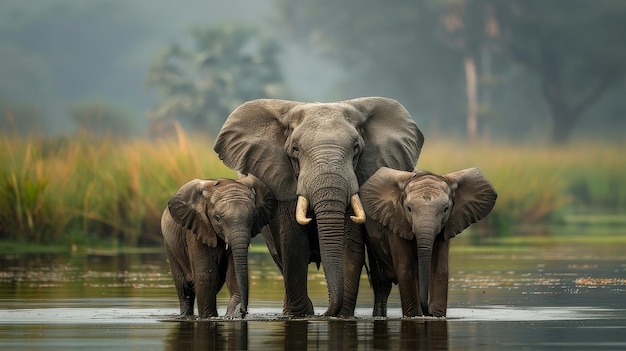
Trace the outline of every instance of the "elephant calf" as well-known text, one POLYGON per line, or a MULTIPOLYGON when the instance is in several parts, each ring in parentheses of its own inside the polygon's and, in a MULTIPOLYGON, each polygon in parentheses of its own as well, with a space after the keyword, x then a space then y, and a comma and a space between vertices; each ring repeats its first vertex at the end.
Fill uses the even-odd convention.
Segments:
POLYGON ((478 169, 472 168, 442 175, 437 175, 424 171, 408 172, 382 167, 362 185, 360 192, 363 206, 368 216, 366 223, 368 253, 371 279, 375 295, 373 316, 385 316, 387 300, 393 283, 399 286, 403 315, 408 317, 425 315, 446 316, 448 287, 448 264, 449 240, 469 226, 487 216, 495 205, 497 194, 494 188, 478 169))
POLYGON ((198 313, 200 318, 217 317, 216 296, 226 281, 230 296, 226 316, 233 319, 237 314, 237 305, 242 318, 246 316, 248 303, 248 249, 251 238, 258 234, 271 215, 273 197, 263 183, 254 176, 250 175, 238 180, 225 179, 211 180, 193 180, 183 185, 169 201, 161 220, 161 228, 165 246, 180 305, 181 318, 193 317, 194 311, 194 301, 197 297, 198 313))

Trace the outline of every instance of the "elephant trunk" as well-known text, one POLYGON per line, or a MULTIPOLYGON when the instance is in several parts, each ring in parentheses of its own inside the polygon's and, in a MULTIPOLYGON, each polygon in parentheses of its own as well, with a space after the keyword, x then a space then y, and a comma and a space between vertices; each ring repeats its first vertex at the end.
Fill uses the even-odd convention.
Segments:
POLYGON ((423 315, 430 315, 429 306, 429 291, 430 281, 431 263, 433 244, 433 235, 429 233, 424 235, 417 235, 418 274, 418 285, 420 305, 423 315))
POLYGON ((347 187, 343 178, 329 176, 324 179, 322 183, 326 187, 318 187, 315 191, 310 192, 312 208, 316 216, 320 248, 321 259, 324 270, 329 296, 329 307, 325 314, 328 316, 337 316, 340 314, 343 302, 344 287, 343 264, 344 228, 348 195, 346 192, 347 187))
POLYGON ((249 233, 243 231, 241 234, 232 236, 237 239, 231 240, 231 245, 235 274, 239 291, 241 296, 240 311, 243 319, 247 313, 249 293, 248 259, 248 250, 250 243, 249 233))

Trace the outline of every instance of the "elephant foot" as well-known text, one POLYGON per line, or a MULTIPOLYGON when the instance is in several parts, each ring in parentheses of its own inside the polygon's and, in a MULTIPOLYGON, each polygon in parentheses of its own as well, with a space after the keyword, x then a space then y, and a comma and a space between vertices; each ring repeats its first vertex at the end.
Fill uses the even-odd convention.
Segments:
POLYGON ((299 317, 314 316, 314 310, 312 302, 308 296, 307 296, 303 305, 289 305, 286 300, 283 306, 283 314, 287 316, 294 317, 299 317))
POLYGON ((336 308, 331 308, 329 307, 325 312, 323 315, 326 317, 336 317, 340 316, 341 313, 336 311, 336 308))
POLYGON ((241 304, 237 304, 232 308, 228 308, 224 317, 226 319, 243 319, 247 316, 247 311, 246 311, 241 308, 241 304))
POLYGON ((176 320, 186 321, 195 320, 196 318, 197 317, 192 314, 188 314, 184 313, 179 315, 174 318, 176 320))
POLYGON ((298 311, 290 310, 284 310, 283 313, 285 316, 292 317, 297 317, 295 318, 303 317, 314 316, 314 312, 312 308, 310 309, 306 309, 298 311))
POLYGON ((213 311, 207 313, 203 313, 198 316, 198 319, 207 319, 214 318, 219 316, 216 309, 213 311))
POLYGON ((241 308, 240 297, 237 295, 232 295, 230 299, 228 304, 225 316, 227 318, 234 318, 238 317, 237 314, 238 312, 241 308))
POLYGON ((443 306, 439 304, 432 304, 430 307, 430 312, 432 312, 428 315, 435 317, 445 317, 446 315, 447 310, 447 306, 443 306))
POLYGON ((385 303, 375 303, 372 316, 375 317, 387 317, 387 304, 385 303))
POLYGON ((329 317, 336 317, 340 316, 343 310, 343 301, 339 301, 341 302, 331 303, 333 302, 330 303, 328 308, 324 314, 324 316, 329 317))
POLYGON ((346 318, 354 317, 355 306, 353 305, 347 306, 345 302, 339 315, 340 316, 346 318))
POLYGON ((313 316, 315 315, 313 310, 312 308, 310 309, 298 310, 284 311, 284 313, 286 316, 293 317, 304 317, 313 316))

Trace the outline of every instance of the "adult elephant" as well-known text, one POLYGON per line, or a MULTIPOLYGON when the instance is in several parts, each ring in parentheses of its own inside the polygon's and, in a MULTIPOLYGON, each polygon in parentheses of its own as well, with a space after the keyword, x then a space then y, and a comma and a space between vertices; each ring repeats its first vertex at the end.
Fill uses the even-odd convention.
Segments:
POLYGON ((386 316, 386 305, 392 283, 398 283, 403 313, 406 317, 429 315, 440 317, 446 316, 449 272, 448 267, 449 240, 471 225, 487 216, 495 205, 497 194, 492 185, 476 167, 441 175, 437 175, 426 171, 408 172, 382 167, 361 186, 362 203, 369 216, 366 223, 368 255, 370 266, 370 276, 375 295, 374 316, 386 316))
POLYGON ((311 260, 323 264, 329 296, 329 305, 325 316, 351 315, 354 311, 360 273, 364 259, 364 251, 360 225, 365 219, 358 195, 359 186, 382 166, 411 171, 415 167, 423 142, 423 135, 405 108, 395 100, 381 97, 366 97, 332 103, 309 103, 271 99, 263 99, 246 102, 233 111, 224 124, 215 142, 215 150, 226 165, 237 171, 255 175, 269 187, 279 203, 268 247, 275 246, 273 255, 284 277, 286 292, 284 313, 294 315, 308 315, 314 312, 306 291, 307 267, 311 260), (315 252, 319 244, 319 258, 315 252), (344 261, 344 254, 351 258, 344 261), (309 231, 313 225, 314 234, 309 231))
POLYGON ((179 300, 181 318, 193 317, 194 301, 197 296, 198 313, 200 318, 217 317, 216 296, 226 281, 231 298, 227 308, 226 316, 232 318, 239 313, 243 319, 247 312, 249 291, 248 274, 248 249, 251 238, 260 232, 260 228, 267 224, 273 213, 275 202, 271 193, 261 181, 251 174, 238 180, 226 179, 205 180, 195 179, 182 186, 171 198, 162 215, 161 225, 166 251, 179 300), (239 312, 235 309, 239 305, 239 312))

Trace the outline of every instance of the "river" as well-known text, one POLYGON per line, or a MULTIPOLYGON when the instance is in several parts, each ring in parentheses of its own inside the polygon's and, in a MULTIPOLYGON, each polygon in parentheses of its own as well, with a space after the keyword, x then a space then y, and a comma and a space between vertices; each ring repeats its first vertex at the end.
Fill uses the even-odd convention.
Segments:
MULTIPOLYGON (((395 286, 390 297, 388 318, 371 318, 373 297, 367 278, 363 274, 355 319, 315 318, 289 319, 282 316, 283 285, 271 258, 260 251, 250 255, 251 279, 250 313, 245 320, 175 321, 179 307, 164 252, 121 254, 99 251, 71 255, 51 254, 0 254, 0 349, 5 350, 124 350, 135 349, 166 350, 196 349, 211 350, 337 350, 387 350, 409 349, 434 350, 626 350, 626 244, 624 240, 560 240, 556 241, 540 239, 513 243, 484 245, 460 239, 452 244, 448 319, 423 318, 401 319, 399 296, 395 286)), ((309 273, 309 288, 316 314, 324 313, 327 301, 323 273, 311 265, 309 273)), ((225 287, 218 298, 220 316, 225 312, 227 294, 225 287)))

